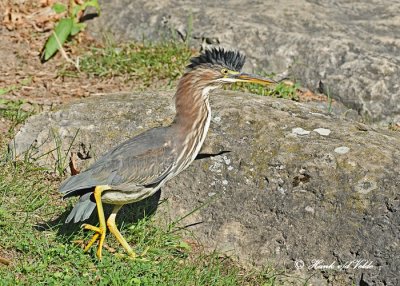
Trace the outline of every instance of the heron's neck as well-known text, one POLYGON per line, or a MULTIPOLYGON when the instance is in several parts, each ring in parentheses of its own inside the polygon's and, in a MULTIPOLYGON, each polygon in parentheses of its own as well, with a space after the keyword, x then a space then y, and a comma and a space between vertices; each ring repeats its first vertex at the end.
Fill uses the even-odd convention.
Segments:
POLYGON ((195 158, 199 152, 207 134, 211 119, 211 112, 208 97, 208 92, 212 89, 204 87, 206 88, 197 89, 199 85, 193 84, 186 84, 188 80, 181 80, 178 86, 177 91, 175 96, 176 114, 173 125, 176 130, 178 135, 176 139, 179 155, 176 161, 180 162, 180 170, 185 169, 195 158))
POLYGON ((175 125, 185 129, 190 129, 202 126, 202 129, 210 118, 211 114, 208 94, 213 88, 208 86, 204 86, 195 81, 192 75, 185 74, 178 84, 177 91, 175 95, 175 101, 176 115, 174 121, 175 125))

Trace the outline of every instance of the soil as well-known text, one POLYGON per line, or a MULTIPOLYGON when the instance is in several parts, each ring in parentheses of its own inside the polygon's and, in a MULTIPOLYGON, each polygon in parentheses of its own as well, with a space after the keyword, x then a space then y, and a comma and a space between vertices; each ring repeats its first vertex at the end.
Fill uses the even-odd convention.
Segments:
MULTIPOLYGON (((132 90, 132 84, 126 83, 126 79, 121 77, 107 78, 94 78, 80 72, 59 53, 45 63, 41 63, 40 56, 44 44, 51 33, 55 23, 59 16, 51 8, 55 1, 50 0, 40 1, 29 0, 25 1, 17 0, 0 1, 0 63, 0 90, 11 89, 7 93, 0 94, 0 98, 12 100, 23 100, 30 106, 26 107, 38 111, 51 109, 53 106, 96 94, 132 90), (61 71, 73 71, 73 77, 59 75, 61 71)), ((76 62, 80 54, 89 48, 100 44, 86 33, 81 33, 65 46, 65 51, 69 59, 76 62)), ((9 120, 2 118, 0 122, 0 133, 3 137, 11 125, 9 120)), ((60 3, 69 1, 56 1, 60 3)))

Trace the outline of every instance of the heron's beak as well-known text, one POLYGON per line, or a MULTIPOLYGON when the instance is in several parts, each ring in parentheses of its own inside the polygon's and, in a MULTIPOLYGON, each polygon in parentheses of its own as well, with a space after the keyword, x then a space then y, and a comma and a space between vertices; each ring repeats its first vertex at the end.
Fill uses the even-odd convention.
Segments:
POLYGON ((266 85, 272 84, 276 84, 277 82, 269 78, 265 78, 257 75, 244 73, 238 73, 240 74, 232 75, 231 78, 233 78, 235 82, 244 82, 261 84, 266 85))

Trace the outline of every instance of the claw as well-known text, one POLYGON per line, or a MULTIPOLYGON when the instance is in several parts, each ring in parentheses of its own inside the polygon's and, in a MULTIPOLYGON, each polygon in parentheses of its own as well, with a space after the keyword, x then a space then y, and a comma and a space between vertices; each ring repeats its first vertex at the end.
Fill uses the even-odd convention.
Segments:
POLYGON ((105 238, 106 233, 106 229, 105 227, 103 228, 94 226, 87 224, 83 224, 82 227, 83 228, 87 230, 91 230, 95 232, 95 233, 92 238, 89 242, 84 249, 84 252, 87 252, 96 241, 99 240, 98 248, 96 254, 99 259, 103 258, 102 257, 102 250, 105 238))
POLYGON ((86 230, 91 230, 98 233, 102 232, 102 230, 98 227, 92 225, 86 224, 82 224, 81 228, 85 229, 86 230))

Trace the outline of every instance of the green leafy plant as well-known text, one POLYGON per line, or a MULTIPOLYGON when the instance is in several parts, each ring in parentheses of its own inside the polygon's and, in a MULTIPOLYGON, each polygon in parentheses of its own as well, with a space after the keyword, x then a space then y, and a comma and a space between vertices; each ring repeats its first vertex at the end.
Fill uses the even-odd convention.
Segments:
POLYGON ((86 28, 86 24, 79 21, 81 17, 83 11, 89 7, 94 7, 97 11, 97 13, 100 13, 100 8, 97 0, 86 0, 81 4, 76 4, 74 0, 70 0, 70 3, 67 11, 67 7, 61 3, 55 3, 52 8, 56 13, 61 14, 67 12, 67 16, 59 20, 55 27, 53 32, 47 41, 44 47, 41 58, 44 62, 50 59, 58 50, 62 49, 63 44, 67 41, 68 38, 77 34, 82 31, 86 28))

